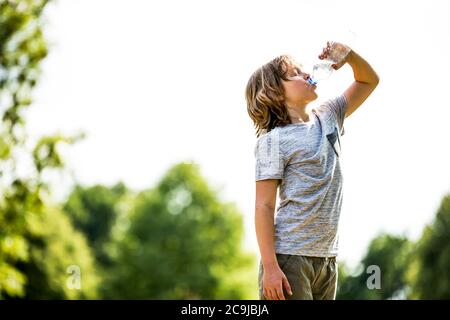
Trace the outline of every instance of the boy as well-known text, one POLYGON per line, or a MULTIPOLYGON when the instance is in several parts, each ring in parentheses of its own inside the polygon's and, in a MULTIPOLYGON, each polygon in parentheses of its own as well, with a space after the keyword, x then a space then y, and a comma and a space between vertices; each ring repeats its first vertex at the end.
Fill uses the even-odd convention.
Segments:
MULTIPOLYGON (((368 63, 349 47, 349 52, 343 60, 332 67, 337 70, 347 63, 352 67, 355 81, 340 95, 315 108, 307 110, 306 106, 317 98, 316 87, 308 83, 309 75, 288 55, 279 56, 261 67, 251 77, 246 88, 247 110, 256 127, 257 142, 255 148, 256 165, 255 169, 256 187, 255 216, 255 229, 261 256, 259 271, 259 299, 281 300, 290 299, 335 299, 337 280, 337 260, 338 225, 342 201, 342 178, 339 160, 341 152, 340 138, 344 133, 344 119, 349 116, 362 104, 378 85, 379 79, 376 73, 368 63), (279 206, 274 220, 276 197, 279 185, 279 206)), ((319 58, 324 59, 333 53, 329 42, 319 58)))

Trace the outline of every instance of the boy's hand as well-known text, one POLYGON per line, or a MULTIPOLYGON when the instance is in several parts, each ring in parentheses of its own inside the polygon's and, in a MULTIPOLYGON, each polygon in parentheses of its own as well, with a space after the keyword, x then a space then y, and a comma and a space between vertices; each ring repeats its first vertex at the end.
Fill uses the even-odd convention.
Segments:
POLYGON ((287 278, 281 269, 278 266, 270 269, 265 269, 263 273, 263 289, 264 295, 267 299, 272 300, 285 300, 283 292, 283 286, 287 292, 292 296, 292 291, 287 278))
POLYGON ((319 59, 326 59, 331 60, 337 62, 331 66, 336 70, 340 69, 347 61, 347 59, 351 51, 351 49, 347 46, 343 44, 337 42, 333 42, 327 41, 327 45, 319 56, 319 59), (339 56, 340 56, 344 55, 346 56, 343 59, 339 59, 342 61, 337 61, 339 56))

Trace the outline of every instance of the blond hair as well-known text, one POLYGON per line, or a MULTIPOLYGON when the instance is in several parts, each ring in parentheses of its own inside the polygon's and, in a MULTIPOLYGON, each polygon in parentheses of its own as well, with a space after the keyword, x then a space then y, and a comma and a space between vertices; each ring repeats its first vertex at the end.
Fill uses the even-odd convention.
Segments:
POLYGON ((268 132, 277 126, 283 126, 291 123, 285 102, 285 94, 281 79, 288 81, 286 76, 290 66, 298 65, 290 55, 280 55, 256 70, 250 78, 247 84, 245 93, 248 113, 253 122, 256 129, 256 136, 258 137, 262 134, 268 132))

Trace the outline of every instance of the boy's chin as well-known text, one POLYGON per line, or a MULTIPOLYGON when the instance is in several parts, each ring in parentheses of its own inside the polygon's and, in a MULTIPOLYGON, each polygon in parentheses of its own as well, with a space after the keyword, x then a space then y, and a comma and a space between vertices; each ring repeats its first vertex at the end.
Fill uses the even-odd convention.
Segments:
POLYGON ((318 97, 318 96, 315 92, 312 96, 311 94, 310 102, 311 102, 317 99, 318 97))

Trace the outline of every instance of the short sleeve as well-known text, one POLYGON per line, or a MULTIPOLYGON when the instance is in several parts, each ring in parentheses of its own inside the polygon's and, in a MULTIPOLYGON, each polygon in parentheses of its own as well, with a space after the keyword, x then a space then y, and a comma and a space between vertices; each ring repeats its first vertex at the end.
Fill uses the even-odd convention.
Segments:
POLYGON ((257 140, 254 151, 255 159, 255 181, 270 179, 282 179, 284 174, 284 169, 285 165, 284 161, 284 157, 281 149, 280 138, 278 130, 271 130, 271 131, 263 135, 257 140))
POLYGON ((324 102, 321 106, 321 108, 323 108, 330 112, 331 115, 333 116, 339 127, 340 133, 340 135, 344 135, 345 132, 344 127, 344 123, 345 115, 347 108, 347 101, 344 95, 343 94, 324 102))

